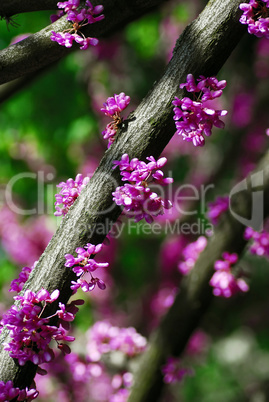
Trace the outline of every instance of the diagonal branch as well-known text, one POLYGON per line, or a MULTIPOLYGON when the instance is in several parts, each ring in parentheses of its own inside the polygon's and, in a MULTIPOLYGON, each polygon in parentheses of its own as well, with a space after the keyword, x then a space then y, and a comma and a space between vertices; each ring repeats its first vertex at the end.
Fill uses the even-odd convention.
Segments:
MULTIPOLYGON (((18 0, 1 0, 0 9, 0 16, 5 18, 6 17, 10 17, 16 14, 28 12, 48 10, 57 10, 57 6, 58 0, 28 0, 24 1, 18 0)), ((107 10, 109 5, 114 8, 119 12, 124 8, 135 9, 141 8, 143 9, 152 7, 159 4, 161 2, 157 0, 136 0, 131 3, 123 0, 113 0, 109 1, 103 0, 95 0, 90 2, 94 5, 103 4, 107 10)))
MULTIPOLYGON (((142 360, 135 379, 135 383, 128 401, 130 402, 157 401, 161 393, 163 383, 160 368, 165 362, 168 356, 179 356, 186 346, 189 338, 193 331, 198 325, 213 298, 212 289, 209 285, 209 281, 214 272, 214 262, 219 259, 224 251, 235 252, 239 254, 243 254, 246 243, 243 237, 245 226, 235 219, 231 213, 227 211, 221 223, 215 230, 214 236, 210 239, 206 248, 201 254, 189 276, 184 280, 173 305, 152 337, 149 348, 142 360)), ((261 186, 258 191, 263 191, 263 196, 265 203, 264 217, 269 216, 269 152, 267 152, 255 171, 250 174, 246 180, 247 190, 235 194, 232 198, 232 211, 242 217, 251 215, 253 198, 252 189, 255 173, 261 186)), ((254 213, 258 214, 257 209, 254 213)))
MULTIPOLYGON (((80 47, 75 43, 70 50, 50 40, 51 31, 60 32, 71 29, 72 24, 66 20, 66 15, 65 16, 38 32, 32 35, 20 42, 0 51, 0 84, 4 83, 34 72, 49 65, 67 55, 80 47)), ((168 0, 132 0, 131 5, 129 0, 103 0, 105 19, 97 23, 86 26, 82 32, 87 36, 100 38, 110 35, 114 32, 123 28, 127 23, 140 17, 151 10, 155 7, 167 1, 168 0)), ((20 0, 14 1, 11 3, 25 3, 20 0)), ((0 6, 0 16, 3 8, 2 3, 0 6)))
MULTIPOLYGON (((111 193, 119 183, 119 174, 118 169, 112 171, 112 161, 120 158, 123 153, 128 153, 131 158, 135 157, 142 159, 149 155, 158 157, 173 135, 175 129, 172 117, 172 101, 175 95, 183 97, 183 91, 178 89, 179 83, 184 82, 188 73, 192 73, 196 76, 201 74, 208 75, 216 74, 239 41, 244 31, 238 21, 238 6, 241 0, 212 0, 197 19, 187 27, 179 39, 175 48, 173 57, 161 78, 134 112, 129 117, 114 143, 104 156, 99 166, 90 181, 65 218, 50 242, 24 287, 37 292, 42 286, 50 292, 57 288, 61 293, 61 302, 66 302, 70 296, 70 281, 72 277, 72 271, 64 266, 64 254, 73 253, 78 246, 82 246, 88 242, 96 244, 103 241, 105 236, 111 225, 119 216, 120 210, 112 201, 111 193), (104 235, 94 230, 97 226, 103 225, 104 235)), ((3 349, 0 354, 0 380, 4 381, 11 380, 15 381, 16 386, 30 385, 34 370, 30 364, 19 368, 3 349)), ((7 335, 5 331, 2 335, 2 342, 6 340, 7 335)))
POLYGON ((58 0, 38 0, 40 1, 32 0, 27 0, 23 1, 17 0, 1 0, 0 9, 0 16, 4 18, 13 16, 14 15, 20 13, 35 11, 49 10, 53 10, 57 9, 57 6, 58 0))

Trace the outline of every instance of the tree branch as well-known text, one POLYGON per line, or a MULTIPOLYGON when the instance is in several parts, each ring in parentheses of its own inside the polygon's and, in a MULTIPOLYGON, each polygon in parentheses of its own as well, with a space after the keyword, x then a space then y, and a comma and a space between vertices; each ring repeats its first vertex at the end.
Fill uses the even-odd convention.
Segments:
MULTIPOLYGON (((73 44, 72 48, 61 47, 58 43, 50 41, 51 31, 60 32, 71 28, 72 24, 66 20, 66 15, 38 32, 32 35, 20 42, 8 47, 0 52, 0 84, 4 83, 34 72, 49 65, 67 55, 71 52, 79 48, 78 44, 73 44)), ((168 0, 132 0, 131 5, 129 0, 103 0, 105 19, 97 23, 86 26, 82 31, 87 36, 100 38, 110 35, 114 32, 123 28, 130 21, 137 19, 157 6, 168 0)), ((24 3, 19 0, 13 3, 24 3)), ((0 15, 1 13, 1 5, 0 7, 0 15)))
MULTIPOLYGON (((72 271, 64 266, 65 261, 64 254, 73 253, 78 246, 82 246, 89 242, 96 244, 102 242, 111 224, 117 220, 121 210, 113 203, 111 194, 120 181, 118 169, 112 171, 112 161, 120 159, 123 153, 128 153, 131 158, 135 157, 142 159, 149 155, 158 157, 173 135, 175 128, 172 116, 172 101, 175 95, 182 97, 184 92, 179 89, 179 83, 184 82, 188 73, 192 73, 196 76, 203 74, 207 76, 217 73, 240 39, 244 31, 238 20, 238 6, 241 0, 212 0, 198 18, 187 27, 179 39, 175 48, 173 57, 167 67, 162 77, 137 108, 135 112, 131 114, 111 147, 105 154, 98 168, 88 184, 76 201, 63 221, 39 260, 24 288, 37 292, 42 286, 50 292, 57 288, 61 291, 60 301, 66 302, 70 296, 70 281, 73 277, 72 271), (103 227, 106 232, 101 234, 95 230, 96 225, 103 227)), ((16 386, 30 385, 33 375, 27 366, 21 367, 2 350, 0 354, 0 377, 1 381, 14 380, 16 386)), ((7 333, 3 332, 1 341, 6 341, 7 333)), ((32 41, 38 48, 38 42, 32 41)))
POLYGON ((35 11, 52 10, 56 10, 57 6, 58 0, 38 0, 40 1, 32 0, 27 0, 23 1, 17 0, 1 0, 0 9, 0 16, 3 18, 10 17, 16 14, 21 13, 35 11))
MULTIPOLYGON (((164 364, 168 356, 180 356, 186 346, 190 336, 199 323, 213 298, 212 289, 209 285, 209 281, 214 272, 214 262, 219 259, 224 251, 239 253, 239 255, 243 253, 246 243, 243 237, 245 226, 235 219, 228 211, 223 218, 220 224, 215 230, 214 236, 209 239, 207 247, 201 254, 189 276, 185 278, 176 297, 175 302, 164 318, 161 324, 152 337, 149 348, 140 363, 139 372, 136 374, 134 386, 128 401, 130 402, 157 401, 161 394, 163 383, 160 367, 164 364)), ((240 216, 251 216, 252 200, 253 172, 247 177, 247 190, 234 195, 232 199, 232 210, 240 216)), ((259 177, 262 181, 263 185, 259 190, 263 190, 265 203, 264 217, 269 216, 269 151, 267 153, 254 172, 259 172, 259 177)))
MULTIPOLYGON (((17 0, 1 0, 0 9, 0 17, 4 18, 11 17, 16 14, 28 12, 50 10, 58 10, 57 6, 58 0, 29 0, 25 1, 17 0)), ((121 12, 121 9, 126 8, 133 9, 133 8, 138 10, 139 8, 143 9, 150 8, 161 3, 157 0, 144 0, 146 1, 138 0, 132 1, 132 3, 122 0, 113 0, 109 1, 105 0, 94 0, 90 2, 94 5, 103 4, 106 10, 109 8, 116 8, 118 12, 121 12)))

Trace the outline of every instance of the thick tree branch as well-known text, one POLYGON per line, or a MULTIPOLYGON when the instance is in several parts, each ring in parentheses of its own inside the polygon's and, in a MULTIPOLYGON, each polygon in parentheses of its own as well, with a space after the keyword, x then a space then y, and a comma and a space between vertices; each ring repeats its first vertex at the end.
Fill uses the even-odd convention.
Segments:
MULTIPOLYGON (((107 151, 94 175, 63 221, 43 254, 25 286, 33 291, 38 291, 41 286, 52 292, 57 287, 61 293, 61 301, 66 302, 70 295, 70 281, 73 275, 68 268, 64 267, 64 255, 68 253, 74 253, 76 247, 84 245, 88 242, 96 243, 102 242, 106 234, 100 234, 95 231, 96 225, 106 228, 119 217, 120 211, 112 201, 111 193, 119 183, 119 174, 118 169, 112 171, 112 161, 120 158, 122 154, 127 152, 131 158, 136 157, 142 159, 149 155, 158 157, 172 136, 175 130, 172 114, 172 101, 175 95, 183 97, 183 92, 179 88, 179 83, 185 81, 188 73, 209 75, 216 74, 241 38, 244 30, 238 22, 238 6, 241 0, 212 0, 198 18, 186 28, 177 43, 173 56, 163 76, 137 108, 130 116, 111 148, 107 151)), ((29 385, 33 377, 33 371, 31 367, 18 367, 13 359, 9 358, 8 354, 2 350, 0 356, 0 381, 14 380, 16 385, 21 386, 29 385)), ((6 332, 2 336, 2 342, 5 341, 6 332)))
MULTIPOLYGON (((28 0, 24 1, 18 0, 1 0, 0 9, 0 16, 5 17, 10 17, 16 14, 35 11, 52 10, 57 10, 57 6, 58 0, 28 0)), ((121 0, 110 0, 109 3, 111 7, 115 7, 119 13, 123 7, 127 7, 131 9, 134 7, 135 9, 142 8, 149 8, 156 5, 160 3, 160 1, 152 0, 136 0, 131 3, 125 2, 121 0)), ((108 2, 105 0, 94 0, 90 2, 95 5, 99 4, 103 4, 107 10, 108 2)))
MULTIPOLYGON (((50 40, 51 31, 60 32, 71 28, 72 24, 66 20, 66 15, 65 16, 38 32, 30 36, 24 40, 5 49, 0 52, 0 84, 4 83, 34 72, 49 65, 65 56, 80 47, 74 43, 71 49, 66 48, 50 40)), ((82 30, 86 36, 101 38, 110 35, 117 30, 121 29, 129 22, 138 18, 151 10, 155 7, 167 1, 168 0, 132 0, 132 3, 128 0, 103 0, 105 20, 87 26, 82 30)), ((18 2, 23 3, 19 0, 18 2)))
MULTIPOLYGON (((183 351, 193 330, 198 326, 213 297, 212 289, 209 285, 209 281, 214 272, 214 262, 219 259, 224 251, 242 254, 246 244, 243 234, 246 227, 234 218, 231 213, 227 212, 219 225, 215 230, 214 236, 210 239, 206 248, 200 256, 190 274, 183 283, 173 305, 152 337, 149 348, 142 360, 135 379, 135 383, 128 401, 130 402, 157 401, 160 397, 163 384, 160 368, 165 362, 168 356, 179 356, 183 351)), ((232 198, 232 211, 242 217, 250 218, 253 199, 252 189, 254 185, 253 174, 259 172, 259 183, 263 183, 259 190, 263 190, 263 194, 265 207, 264 212, 265 217, 269 215, 269 151, 256 169, 247 179, 247 190, 236 194, 232 198)), ((253 212, 258 214, 257 210, 253 212)))
POLYGON ((17 0, 1 0, 0 7, 0 16, 3 17, 10 17, 16 14, 21 13, 34 11, 51 10, 56 10, 57 6, 58 0, 38 0, 40 1, 32 0, 23 0, 25 1, 17 0))

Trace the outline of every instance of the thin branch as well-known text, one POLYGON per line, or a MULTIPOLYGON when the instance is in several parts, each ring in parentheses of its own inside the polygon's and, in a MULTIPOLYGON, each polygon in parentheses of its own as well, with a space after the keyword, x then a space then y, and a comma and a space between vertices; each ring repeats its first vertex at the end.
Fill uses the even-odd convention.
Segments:
POLYGON ((44 68, 39 70, 34 73, 30 74, 9 82, 0 86, 0 105, 5 102, 18 92, 25 88, 25 87, 29 87, 32 83, 44 73, 48 71, 48 68, 44 68))
MULTIPOLYGON (((73 44, 72 48, 61 47, 58 43, 50 41, 51 31, 60 32, 71 28, 72 24, 66 20, 66 15, 65 16, 38 32, 32 35, 20 42, 8 47, 0 52, 0 84, 4 83, 34 72, 49 65, 67 55, 71 52, 79 48, 78 44, 73 44)), ((100 38, 110 35, 114 32, 123 28, 129 22, 138 18, 151 10, 155 7, 167 1, 168 0, 132 0, 132 3, 128 0, 103 0, 105 20, 87 26, 83 29, 83 33, 87 36, 100 38)), ((18 3, 24 3, 19 0, 18 3)))
MULTIPOLYGON (((162 77, 137 108, 135 112, 130 115, 124 127, 111 147, 105 154, 99 166, 90 181, 69 211, 44 252, 24 288, 37 292, 42 286, 50 292, 57 288, 60 292, 61 301, 66 302, 70 296, 70 281, 73 276, 72 271, 64 266, 65 260, 64 255, 68 253, 74 253, 76 248, 90 242, 95 244, 102 242, 112 223, 116 221, 121 211, 113 202, 111 194, 120 181, 118 169, 112 170, 112 161, 121 158, 122 153, 128 153, 131 158, 135 157, 142 159, 149 155, 158 157, 173 135, 175 130, 172 114, 172 101, 175 95, 182 97, 184 92, 179 89, 179 83, 185 81, 187 73, 192 73, 196 76, 203 74, 207 76, 217 73, 240 39, 244 31, 238 20, 238 6, 241 0, 212 0, 198 18, 187 27, 179 39, 175 48, 173 57, 167 67, 162 77), (101 226, 104 230, 103 234, 98 230, 101 226)), ((20 367, 2 350, 0 354, 0 377, 1 381, 14 380, 17 387, 31 384, 33 376, 28 366, 20 367)), ((8 340, 5 330, 2 336, 2 342, 8 340)))

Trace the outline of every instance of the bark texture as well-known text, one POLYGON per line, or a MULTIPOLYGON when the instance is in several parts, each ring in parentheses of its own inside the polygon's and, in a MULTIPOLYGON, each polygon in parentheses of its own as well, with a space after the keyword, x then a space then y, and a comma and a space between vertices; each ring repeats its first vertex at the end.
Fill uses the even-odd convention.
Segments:
MULTIPOLYGON (((142 159, 150 155, 158 157, 176 130, 172 117, 172 101, 175 95, 183 97, 183 93, 179 88, 179 83, 185 82, 187 73, 192 73, 196 76, 202 74, 208 76, 216 74, 241 38, 245 30, 238 21, 240 0, 212 0, 197 19, 187 27, 180 37, 174 50, 174 54, 163 75, 143 100, 135 112, 131 113, 113 145, 105 154, 98 168, 89 183, 63 220, 24 287, 36 292, 42 287, 52 291, 57 288, 61 291, 61 301, 66 302, 70 296, 70 280, 74 277, 69 268, 64 267, 64 255, 68 253, 73 254, 76 247, 85 245, 88 241, 95 244, 103 241, 105 236, 95 232, 95 227, 102 225, 109 229, 111 223, 117 219, 121 211, 112 201, 111 193, 119 183, 119 174, 118 169, 112 171, 112 161, 120 159, 123 153, 128 153, 131 158, 135 157, 142 159)), ((28 56, 33 60, 36 51, 35 68, 46 59, 60 56, 58 51, 52 42, 48 44, 48 39, 50 28, 46 28, 44 36, 39 33, 28 39, 27 44, 15 45, 21 51, 13 53, 13 49, 8 49, 15 58, 20 54, 21 60, 25 60, 24 50, 28 48, 28 56), (39 49, 46 49, 44 55, 39 49)), ((14 380, 17 387, 31 384, 35 369, 32 364, 19 368, 3 349, 0 354, 0 381, 14 380)), ((182 293, 186 298, 185 316, 180 325, 188 328, 181 337, 186 338, 188 332, 197 318, 197 313, 188 321, 187 309, 192 309, 195 302, 189 295, 203 294, 204 280, 182 293)), ((168 346, 159 342, 171 335, 167 327, 168 334, 163 338, 162 334, 157 333, 157 348, 153 345, 151 350, 157 355, 155 362, 160 362, 168 346), (163 345, 163 351, 159 351, 159 345, 163 345)), ((106 25, 113 25, 114 9, 111 14, 107 13, 106 25)), ((1 58, 0 64, 7 78, 8 63, 3 67, 1 58)), ((148 3, 141 0, 132 3, 138 7, 148 3)), ((16 74, 15 59, 10 76, 16 74)), ((6 341, 8 334, 4 331, 1 341, 6 341)), ((206 257, 211 261, 219 252, 206 257)), ((6 50, 4 60, 12 58, 6 50)), ((231 232, 225 233, 221 236, 229 237, 231 232)), ((171 314, 178 314, 174 306, 171 314)), ((151 369, 150 379, 155 383, 151 369)), ((126 5, 123 13, 130 12, 126 5)), ((59 26, 64 26, 63 21, 59 21, 59 26)), ((151 400, 137 398, 133 400, 151 400)))
MULTIPOLYGON (((72 48, 61 47, 58 43, 50 41, 51 31, 61 32, 72 28, 72 24, 66 20, 66 15, 38 32, 29 36, 28 38, 1 51, 0 52, 0 84, 4 83, 34 72, 49 65, 67 55, 71 52, 80 48, 77 44, 73 44, 72 48)), ((131 0, 102 0, 101 2, 104 6, 105 20, 98 22, 87 26, 81 30, 87 36, 101 38, 110 35, 114 32, 123 28, 127 23, 140 17, 154 8, 168 0, 131 0)), ((0 15, 8 14, 9 6, 9 1, 4 1, 3 5, 1 0, 0 11, 0 15)), ((14 5, 14 13, 16 9, 15 4, 19 4, 24 5, 29 3, 19 0, 15 0, 10 3, 14 5)), ((28 2, 31 4, 40 2, 35 0, 28 2)), ((99 4, 98 0, 95 4, 99 4)))

